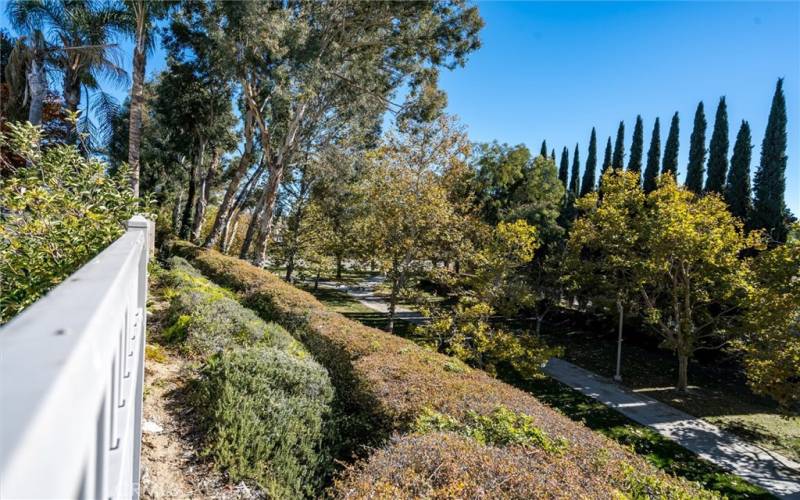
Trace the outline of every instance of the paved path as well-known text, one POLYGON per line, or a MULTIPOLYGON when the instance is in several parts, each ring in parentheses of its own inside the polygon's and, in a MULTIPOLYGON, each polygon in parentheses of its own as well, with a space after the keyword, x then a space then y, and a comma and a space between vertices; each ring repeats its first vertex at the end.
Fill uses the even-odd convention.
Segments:
POLYGON ((703 458, 784 499, 800 500, 800 464, 778 454, 747 443, 711 424, 644 395, 633 392, 620 386, 608 379, 560 359, 552 358, 545 367, 544 372, 553 378, 597 400, 639 423, 648 426, 703 458))
MULTIPOLYGON (((320 282, 320 286, 337 289, 345 292, 357 300, 361 304, 378 312, 383 313, 388 315, 389 309, 389 304, 384 297, 375 295, 375 288, 386 279, 382 276, 374 276, 357 285, 346 285, 335 282, 320 282)), ((395 317, 414 324, 421 324, 427 320, 421 313, 402 306, 396 306, 395 317)))

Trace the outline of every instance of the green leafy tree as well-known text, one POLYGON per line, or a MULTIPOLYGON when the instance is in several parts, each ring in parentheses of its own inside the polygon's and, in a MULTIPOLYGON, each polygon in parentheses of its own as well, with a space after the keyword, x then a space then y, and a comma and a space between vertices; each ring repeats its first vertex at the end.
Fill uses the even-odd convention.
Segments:
POLYGON ((703 102, 701 101, 697 107, 694 120, 694 125, 690 140, 689 160, 685 182, 685 186, 690 190, 696 193, 701 193, 704 179, 706 154, 705 137, 707 124, 704 112, 703 102))
POLYGON ((626 308, 637 305, 641 283, 641 258, 642 238, 640 226, 644 211, 645 196, 639 185, 639 178, 636 172, 612 170, 604 174, 602 199, 594 192, 579 200, 578 208, 582 216, 577 219, 570 232, 562 278, 570 289, 599 307, 617 310, 619 315, 618 334, 621 344, 623 332, 623 319, 626 308))
POLYGON ((642 119, 640 115, 637 115, 636 121, 632 138, 631 150, 628 166, 628 171, 638 172, 642 172, 644 145, 644 132, 642 119))
POLYGON ((727 109, 725 97, 721 97, 716 111, 714 128, 710 142, 709 149, 708 170, 705 188, 705 192, 714 192, 720 194, 724 192, 726 177, 728 170, 728 162, 729 136, 727 109))
POLYGON ((565 191, 557 175, 555 164, 550 159, 542 157, 536 157, 526 172, 524 183, 513 193, 514 206, 503 214, 502 220, 507 221, 522 219, 537 229, 537 234, 540 241, 549 243, 560 238, 563 233, 563 228, 559 225, 558 220, 563 207, 565 191))
POLYGON ((0 226, 0 272, 3 278, 3 291, 0 303, 0 322, 5 322, 63 280, 123 233, 125 221, 140 209, 138 200, 132 197, 128 185, 126 172, 122 169, 114 176, 106 175, 107 165, 95 159, 85 159, 72 144, 41 148, 41 130, 27 123, 9 123, 0 137, 0 147, 9 148, 26 161, 12 176, 0 182, 0 196, 3 206, 3 222, 0 226))
POLYGON ((755 265, 755 285, 752 289, 747 304, 741 338, 737 339, 734 347, 743 354, 743 361, 748 384, 755 393, 772 397, 786 409, 800 411, 800 312, 800 242, 795 240, 780 244, 758 256, 755 265))
POLYGON ((725 190, 725 199, 732 214, 742 220, 747 221, 752 209, 752 204, 750 178, 750 167, 752 152, 751 132, 748 122, 743 120, 738 132, 732 155, 730 169, 725 190))
POLYGON ((472 164, 475 174, 476 203, 481 207, 483 218, 486 222, 493 225, 500 221, 516 204, 515 194, 525 183, 525 178, 528 167, 532 159, 531 154, 527 147, 521 144, 514 146, 494 142, 477 145, 472 164))
POLYGON ((584 196, 595 189, 595 179, 597 163, 597 144, 595 127, 593 127, 591 134, 586 165, 581 185, 580 196, 584 196))
POLYGON ((753 210, 751 214, 750 227, 762 229, 775 241, 780 242, 785 241, 788 233, 787 224, 787 210, 785 202, 785 175, 787 160, 786 149, 787 143, 786 126, 787 120, 785 96, 783 90, 783 78, 777 82, 762 146, 760 163, 756 171, 753 188, 754 194, 753 210))
POLYGON ((675 178, 678 172, 679 133, 679 116, 677 112, 673 116, 671 122, 667 138, 665 145, 664 156, 661 173, 670 173, 675 178))
POLYGON ((625 134, 624 126, 624 122, 621 121, 619 125, 614 146, 613 156, 611 164, 613 168, 618 169, 624 169, 624 132, 625 134))
POLYGON ((569 169, 569 160, 568 151, 567 147, 564 147, 561 156, 558 176, 565 188, 566 189, 568 185, 569 169))
POLYGON ((747 251, 762 248, 761 235, 756 232, 745 234, 742 223, 730 214, 726 205, 718 195, 698 197, 691 191, 677 186, 671 176, 663 176, 659 188, 648 195, 646 214, 641 227, 642 248, 646 250, 641 261, 643 286, 641 291, 646 319, 663 338, 662 346, 674 351, 678 358, 677 390, 688 390, 688 370, 689 360, 697 350, 718 348, 732 337, 737 310, 746 302, 751 280, 748 262, 740 257, 747 251))
POLYGON ((654 124, 649 148, 647 156, 647 163, 644 174, 643 185, 646 194, 656 189, 660 165, 660 124, 658 116, 654 124))

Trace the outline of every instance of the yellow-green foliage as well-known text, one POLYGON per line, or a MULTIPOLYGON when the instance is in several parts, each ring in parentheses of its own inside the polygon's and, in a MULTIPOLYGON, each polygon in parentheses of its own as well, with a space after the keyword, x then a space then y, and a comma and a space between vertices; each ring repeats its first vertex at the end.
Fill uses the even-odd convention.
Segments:
POLYGON ((41 133, 39 128, 20 123, 5 123, 6 129, 0 133, 0 148, 9 149, 24 159, 25 163, 10 175, 0 179, 0 275, 2 279, 2 295, 0 299, 0 324, 5 322, 63 280, 123 233, 125 221, 141 208, 137 199, 132 196, 125 170, 111 176, 106 174, 107 166, 95 159, 87 159, 73 146, 60 146, 41 148, 41 133))
POLYGON ((540 428, 535 425, 533 419, 528 415, 516 413, 501 405, 488 415, 480 415, 474 412, 468 412, 463 422, 451 417, 426 408, 415 423, 415 430, 422 433, 447 431, 465 435, 483 444, 489 444, 495 446, 515 445, 537 447, 549 452, 558 453, 568 446, 567 440, 561 438, 553 440, 540 428))
POLYGON ((225 470, 233 481, 248 479, 257 482, 272 499, 311 497, 315 494, 329 471, 332 461, 325 444, 330 422, 333 389, 325 369, 308 357, 304 359, 271 347, 259 346, 254 348, 223 351, 211 357, 205 365, 195 393, 203 420, 207 454, 213 458, 216 465, 225 470))
MULTIPOLYGON (((349 467, 336 483, 332 495, 349 498, 548 498, 568 495, 577 498, 608 498, 632 488, 624 467, 632 466, 642 474, 670 484, 688 496, 711 495, 694 484, 667 476, 619 445, 542 404, 531 395, 494 379, 478 369, 452 371, 452 358, 422 348, 409 341, 363 325, 328 310, 312 296, 280 280, 270 272, 213 251, 178 243, 174 250, 193 259, 194 263, 211 277, 243 294, 247 303, 263 316, 293 327, 317 360, 327 367, 349 413, 366 416, 362 437, 382 446, 366 460, 349 467), (492 429, 492 413, 500 406, 531 419, 527 424, 557 444, 561 438, 570 444, 557 454, 536 446, 494 446, 451 432, 397 434, 413 429, 417 419, 427 408, 463 423, 468 422, 470 413, 490 418, 484 425, 492 429), (392 435, 387 445, 376 438, 392 435)), ((498 419, 499 428, 491 439, 518 435, 520 424, 518 418, 498 419)))
POLYGON ((221 350, 237 346, 246 346, 260 343, 283 349, 290 349, 297 353, 302 352, 302 347, 282 328, 274 323, 266 323, 252 311, 242 306, 231 292, 212 283, 184 260, 179 258, 172 258, 169 262, 170 270, 161 278, 166 287, 164 297, 170 300, 169 325, 164 332, 164 338, 168 341, 177 343, 185 354, 202 358, 221 350))
POLYGON ((164 363, 167 359, 167 356, 164 350, 161 346, 152 344, 147 344, 145 348, 145 356, 148 361, 152 361, 160 363, 164 363))

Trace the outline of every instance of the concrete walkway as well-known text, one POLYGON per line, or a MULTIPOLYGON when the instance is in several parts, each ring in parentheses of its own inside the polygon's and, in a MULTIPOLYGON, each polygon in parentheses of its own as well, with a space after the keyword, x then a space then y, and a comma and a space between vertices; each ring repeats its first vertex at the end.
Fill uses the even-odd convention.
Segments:
MULTIPOLYGON (((386 277, 380 276, 374 276, 357 285, 346 285, 335 282, 320 282, 320 286, 337 289, 345 292, 354 298, 363 305, 378 312, 388 315, 389 309, 389 303, 385 298, 375 295, 375 288, 384 282, 386 277)), ((415 324, 421 324, 427 320, 421 313, 402 306, 396 306, 395 318, 400 319, 415 324)))
POLYGON ((640 424, 646 425, 701 457, 784 499, 800 500, 800 464, 778 454, 745 442, 713 425, 642 394, 635 393, 606 378, 554 357, 545 366, 544 371, 547 375, 612 408, 640 424))

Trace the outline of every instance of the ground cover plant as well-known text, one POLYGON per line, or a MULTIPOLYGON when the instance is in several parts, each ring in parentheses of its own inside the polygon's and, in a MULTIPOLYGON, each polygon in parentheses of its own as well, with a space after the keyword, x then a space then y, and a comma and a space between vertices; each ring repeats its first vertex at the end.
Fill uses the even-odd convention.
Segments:
POLYGON ((607 497, 618 494, 641 497, 693 498, 716 496, 694 484, 663 474, 620 446, 561 415, 527 394, 450 358, 422 348, 409 341, 356 323, 328 310, 309 294, 283 282, 271 273, 230 257, 184 244, 175 244, 175 251, 191 258, 195 265, 214 280, 242 294, 243 300, 263 316, 273 318, 294 331, 319 361, 329 369, 337 390, 349 395, 349 404, 367 417, 361 429, 386 438, 395 433, 389 445, 368 459, 348 468, 335 490, 337 495, 355 497, 409 495, 430 497, 465 494, 495 484, 488 491, 491 496, 528 497, 531 491, 540 491, 544 495, 559 495, 567 491, 576 496, 607 497), (418 418, 426 411, 434 411, 461 422, 477 416, 490 417, 499 407, 531 418, 529 425, 536 427, 549 439, 568 444, 556 452, 512 443, 499 447, 462 435, 446 438, 412 432, 418 418), (486 474, 492 475, 486 464, 506 470, 507 476, 525 477, 516 482, 504 481, 498 477, 488 480, 486 474), (449 467, 439 467, 445 456, 460 463, 457 476, 448 476, 449 467), (382 467, 381 457, 386 457, 394 466, 382 467), (394 456, 404 456, 406 461, 396 462, 394 456), (536 470, 543 473, 523 473, 536 470))
POLYGON ((173 257, 169 261, 170 269, 159 278, 165 287, 163 294, 170 302, 163 339, 197 364, 196 377, 189 387, 188 396, 197 413, 204 454, 234 482, 247 481, 256 485, 269 498, 313 498, 332 471, 331 439, 334 423, 332 406, 334 391, 326 370, 280 325, 266 322, 236 301, 232 293, 212 283, 183 259, 173 257))

